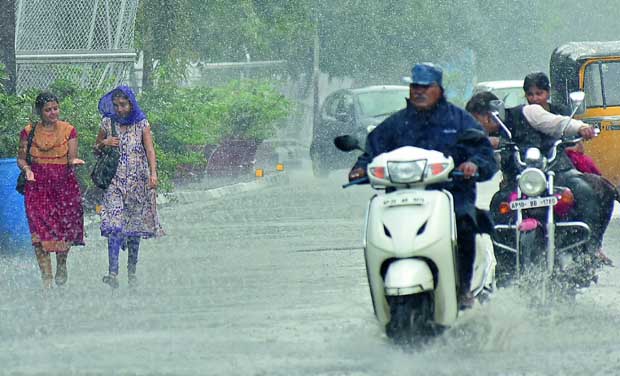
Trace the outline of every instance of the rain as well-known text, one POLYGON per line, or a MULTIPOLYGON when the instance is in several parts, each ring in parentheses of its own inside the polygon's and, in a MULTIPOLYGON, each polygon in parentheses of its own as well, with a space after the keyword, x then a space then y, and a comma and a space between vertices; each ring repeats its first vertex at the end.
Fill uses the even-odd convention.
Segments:
MULTIPOLYGON (((325 151, 342 165, 318 167, 310 149, 331 95, 339 90, 372 86, 401 86, 416 62, 434 62, 443 68, 447 100, 463 108, 478 82, 522 79, 528 72, 548 72, 553 49, 570 42, 615 40, 620 33, 619 11, 615 1, 406 0, 281 1, 145 0, 49 1, 3 0, 3 8, 16 10, 1 16, 0 135, 0 225, 0 375, 378 375, 425 374, 440 375, 620 375, 620 349, 616 334, 619 323, 620 272, 617 266, 600 268, 597 283, 580 291, 575 300, 542 307, 530 304, 528 292, 516 287, 498 288, 488 301, 460 313, 455 324, 436 336, 411 346, 394 345, 375 318, 367 278, 363 247, 365 213, 374 191, 367 185, 342 189, 355 157, 333 149, 325 151), (91 151, 102 119, 96 105, 101 96, 121 83, 134 89, 151 125, 158 162, 158 213, 165 236, 141 241, 136 286, 129 286, 126 269, 128 252, 120 251, 119 287, 115 289, 101 282, 108 269, 107 239, 101 235, 99 211, 104 191, 94 186, 88 175, 96 159, 91 151), (61 118, 77 127, 84 166, 76 168, 83 196, 85 245, 72 247, 68 257, 67 285, 43 289, 21 197, 14 190, 18 171, 15 161, 20 130, 31 120, 34 97, 43 89, 59 94, 61 118)), ((620 231, 617 206, 602 244, 607 255, 620 266, 620 231)), ((486 208, 500 181, 496 178, 478 185, 478 207, 486 208)))

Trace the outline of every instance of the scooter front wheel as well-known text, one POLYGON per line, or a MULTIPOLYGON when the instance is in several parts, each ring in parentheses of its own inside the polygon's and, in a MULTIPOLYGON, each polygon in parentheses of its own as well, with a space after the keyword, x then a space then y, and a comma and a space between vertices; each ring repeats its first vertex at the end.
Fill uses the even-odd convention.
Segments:
POLYGON ((429 293, 422 293, 418 294, 399 296, 388 296, 387 300, 390 307, 390 320, 386 326, 386 335, 397 344, 411 344, 419 340, 423 341, 425 337, 431 336, 434 332, 432 325, 433 311, 433 305, 431 297, 429 293))

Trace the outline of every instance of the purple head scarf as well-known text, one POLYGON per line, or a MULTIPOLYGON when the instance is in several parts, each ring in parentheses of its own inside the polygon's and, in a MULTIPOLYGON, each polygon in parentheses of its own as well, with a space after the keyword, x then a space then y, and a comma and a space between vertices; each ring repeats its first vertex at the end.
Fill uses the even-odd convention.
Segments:
POLYGON ((146 116, 139 106, 132 89, 127 86, 118 86, 118 87, 107 93, 100 99, 98 107, 100 113, 104 116, 121 125, 129 125, 140 122, 141 120, 146 119, 146 116), (116 92, 121 92, 129 99, 132 109, 129 115, 123 118, 118 115, 114 109, 113 101, 113 97, 116 92))

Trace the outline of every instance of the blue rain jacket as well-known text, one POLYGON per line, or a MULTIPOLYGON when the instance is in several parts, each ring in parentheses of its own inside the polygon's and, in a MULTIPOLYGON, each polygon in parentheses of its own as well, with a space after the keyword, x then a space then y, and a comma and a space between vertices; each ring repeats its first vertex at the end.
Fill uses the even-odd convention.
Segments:
POLYGON ((457 216, 470 215, 477 223, 475 210, 476 194, 476 186, 475 181, 485 181, 491 179, 498 169, 494 155, 494 151, 480 124, 467 112, 442 98, 433 109, 426 111, 418 111, 407 99, 407 107, 386 119, 368 135, 365 148, 365 153, 361 155, 353 168, 361 167, 365 169, 375 156, 405 146, 413 146, 431 150, 436 150, 453 157, 456 168, 463 162, 470 161, 477 165, 479 175, 477 179, 457 179, 452 182, 439 184, 429 188, 445 188, 453 194, 457 216), (464 132, 471 136, 463 139, 464 132))

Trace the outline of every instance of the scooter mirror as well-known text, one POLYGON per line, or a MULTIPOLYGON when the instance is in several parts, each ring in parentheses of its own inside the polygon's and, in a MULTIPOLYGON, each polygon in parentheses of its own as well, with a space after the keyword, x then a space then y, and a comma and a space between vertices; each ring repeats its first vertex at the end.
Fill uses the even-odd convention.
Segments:
POLYGON ((492 112, 496 112, 498 117, 502 120, 506 119, 505 118, 505 106, 503 101, 499 100, 491 100, 489 104, 492 112))
POLYGON ((575 114, 579 114, 583 113, 585 109, 584 109, 582 105, 585 99, 585 92, 581 91, 574 91, 576 92, 571 92, 569 95, 573 109, 571 116, 571 117, 575 115, 575 114))
POLYGON ((334 138, 334 143, 337 148, 342 151, 348 152, 354 150, 362 150, 359 144, 359 142, 355 137, 348 135, 341 135, 343 136, 338 136, 334 138))
POLYGON ((575 92, 571 92, 570 94, 570 98, 573 104, 577 106, 578 106, 584 101, 585 97, 585 92, 581 91, 577 91, 575 92))
POLYGON ((490 114, 495 122, 509 139, 512 139, 512 135, 511 132, 504 123, 505 115, 505 111, 504 102, 500 100, 493 100, 489 102, 490 110, 490 114))

